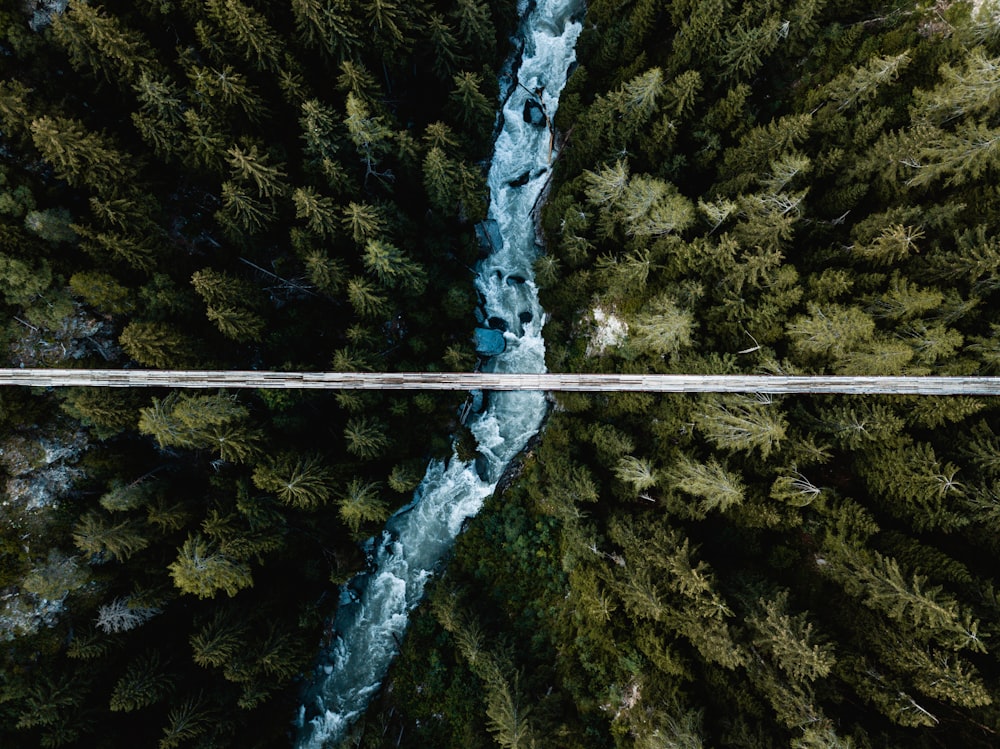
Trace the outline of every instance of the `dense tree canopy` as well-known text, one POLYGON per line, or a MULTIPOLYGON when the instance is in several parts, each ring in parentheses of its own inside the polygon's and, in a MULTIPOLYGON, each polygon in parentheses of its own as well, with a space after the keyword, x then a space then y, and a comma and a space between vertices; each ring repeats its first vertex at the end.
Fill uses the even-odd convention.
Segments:
MULTIPOLYGON (((996 589, 1000 418, 990 398, 622 394, 558 396, 544 432, 466 535, 415 622, 383 693, 348 742, 384 747, 767 747, 996 746, 1000 729, 1000 601, 996 589)), ((0 271, 6 365, 369 370, 470 368, 472 223, 485 215, 484 165, 493 128, 498 72, 515 18, 514 2, 475 0, 168 0, 70 0, 63 11, 7 3, 0 12, 0 271)), ((676 373, 995 374, 1000 366, 1000 199, 1000 25, 995 4, 805 0, 593 0, 555 123, 562 145, 539 221, 545 249, 537 264, 551 370, 676 373)), ((132 393, 80 389, 0 392, 0 467, 5 485, 0 542, 0 745, 22 746, 272 747, 287 742, 299 683, 308 674, 339 584, 365 564, 357 545, 412 492, 428 455, 443 453, 457 424, 454 398, 383 393, 132 393)))
MULTIPOLYGON (((998 413, 987 398, 624 395, 559 395, 540 441, 523 459, 520 477, 472 523, 427 610, 419 616, 381 699, 357 733, 376 746, 398 746, 675 747, 758 747, 995 746, 1000 732, 995 490, 998 413)), ((555 119, 565 141, 541 218, 546 252, 538 261, 550 369, 573 372, 916 374, 991 374, 996 372, 997 286, 995 282, 997 75, 1000 41, 995 4, 974 15, 969 3, 635 1, 616 3, 590 2, 576 66, 555 119)))
MULTIPOLYGON (((401 3, 305 0, 278 4, 248 0, 6 3, 0 14, 0 279, 5 366, 217 367, 235 369, 446 369, 475 361, 469 336, 474 302, 467 273, 477 251, 471 227, 486 207, 484 170, 494 118, 496 78, 515 19, 514 3, 440 0, 401 3)), ((457 397, 281 393, 143 393, 80 389, 63 392, 0 392, 0 453, 6 490, 0 563, 0 632, 6 644, 0 676, 0 746, 277 746, 288 741, 298 685, 322 637, 323 620, 336 603, 331 586, 365 565, 356 543, 405 500, 428 457, 446 453, 457 413, 457 397)))

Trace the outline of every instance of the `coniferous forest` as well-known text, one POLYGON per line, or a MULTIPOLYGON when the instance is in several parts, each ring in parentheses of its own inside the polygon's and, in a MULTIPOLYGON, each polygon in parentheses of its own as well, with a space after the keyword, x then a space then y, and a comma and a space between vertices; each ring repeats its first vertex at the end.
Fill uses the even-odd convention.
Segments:
MULTIPOLYGON (((363 747, 797 747, 993 747, 1000 742, 1000 410, 991 398, 621 394, 555 396, 545 428, 464 535, 418 611, 381 693, 344 744, 363 747)), ((0 7, 0 238, 3 366, 463 371, 475 366, 473 274, 502 63, 518 18, 513 0, 67 0, 6 0, 0 7)), ((831 0, 592 0, 555 123, 562 146, 538 220, 544 251, 537 262, 550 370, 570 372, 996 375, 1000 365, 1000 11, 990 2, 831 0)), ((428 459, 449 452, 463 394, 0 389, 0 653, 0 747, 287 747, 300 688, 324 639, 339 584, 366 564, 358 544, 410 497, 428 459)))

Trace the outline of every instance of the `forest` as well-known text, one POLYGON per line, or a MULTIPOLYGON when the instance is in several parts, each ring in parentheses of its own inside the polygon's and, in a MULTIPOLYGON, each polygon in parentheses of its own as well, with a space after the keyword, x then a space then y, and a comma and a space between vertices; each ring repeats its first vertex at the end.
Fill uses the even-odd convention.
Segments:
MULTIPOLYGON (((992 747, 1000 743, 1000 591, 1000 410, 991 398, 621 394, 554 396, 546 426, 465 533, 416 614, 386 683, 345 747, 760 748, 992 747)), ((7 0, 0 5, 0 282, 4 366, 463 371, 474 368, 472 272, 497 108, 498 74, 517 22, 516 2, 477 0, 7 0)), ((995 3, 940 0, 590 0, 573 70, 553 122, 562 145, 538 220, 544 252, 536 262, 550 371, 577 372, 996 375, 1000 366, 1000 10, 995 3)), ((411 496, 429 457, 447 455, 456 433, 464 456, 476 455, 457 418, 463 394, 0 390, 0 747, 287 747, 293 713, 342 583, 366 564, 358 545, 411 496)))
MULTIPOLYGON (((328 371, 469 370, 475 365, 472 271, 479 250, 472 227, 486 211, 485 171, 496 114, 497 74, 517 18, 514 3, 438 0, 423 2, 184 0, 25 3, 3 2, 0 17, 0 272, 4 366, 195 368, 328 371)), ((0 510, 0 747, 288 746, 301 685, 327 633, 323 624, 337 603, 336 586, 366 565, 358 544, 411 495, 430 457, 449 455, 463 394, 115 391, 81 389, 0 391, 0 458, 4 495, 0 510)))

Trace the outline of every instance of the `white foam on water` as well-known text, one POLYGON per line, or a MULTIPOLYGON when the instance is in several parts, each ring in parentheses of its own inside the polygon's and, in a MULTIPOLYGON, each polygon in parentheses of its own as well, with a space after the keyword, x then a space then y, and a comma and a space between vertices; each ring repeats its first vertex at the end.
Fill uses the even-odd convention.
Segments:
MULTIPOLYGON (((423 595, 425 584, 454 541, 465 520, 476 514, 493 491, 506 466, 537 432, 548 407, 543 392, 500 392, 489 394, 486 410, 468 421, 483 457, 475 463, 462 463, 455 455, 447 462, 432 462, 412 501, 389 519, 382 534, 368 542, 370 569, 344 586, 333 625, 336 637, 329 651, 321 655, 314 682, 307 690, 297 720, 299 749, 319 749, 336 745, 377 692, 404 633, 408 614, 423 595)), ((536 252, 532 211, 545 185, 555 154, 550 127, 530 125, 522 116, 527 99, 539 100, 550 119, 555 113, 568 69, 575 59, 574 47, 582 26, 570 17, 581 9, 581 0, 540 0, 523 23, 524 47, 515 87, 508 93, 488 179, 491 195, 490 217, 498 222, 504 245, 478 265, 476 285, 482 295, 486 314, 505 320, 507 349, 484 364, 484 370, 494 372, 544 372, 543 311, 538 303, 532 268, 536 252), (510 186, 527 172, 527 184, 510 186)), ((519 7, 523 13, 529 4, 521 1, 519 7)))

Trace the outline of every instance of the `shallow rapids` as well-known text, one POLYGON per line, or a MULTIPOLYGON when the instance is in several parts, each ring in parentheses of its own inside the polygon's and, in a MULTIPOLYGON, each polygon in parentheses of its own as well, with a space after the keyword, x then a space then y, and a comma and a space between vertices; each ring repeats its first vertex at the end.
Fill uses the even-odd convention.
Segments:
MULTIPOLYGON (((336 636, 329 650, 321 654, 312 686, 306 691, 297 720, 297 748, 316 749, 335 745, 377 692, 404 633, 409 613, 422 597, 425 583, 452 545, 465 520, 476 514, 493 490, 507 465, 538 430, 546 411, 545 395, 539 392, 487 393, 481 410, 467 422, 477 440, 482 459, 464 464, 455 455, 448 462, 432 462, 412 501, 391 517, 381 535, 368 540, 369 570, 343 586, 333 626, 336 636)), ((484 321, 494 320, 494 340, 502 333, 504 350, 485 361, 484 372, 544 372, 543 311, 539 306, 532 270, 536 249, 532 211, 543 190, 556 155, 550 122, 575 55, 574 46, 582 27, 576 15, 582 8, 581 0, 539 0, 531 9, 523 2, 520 34, 524 45, 519 60, 512 59, 511 73, 501 79, 504 97, 501 124, 488 177, 491 199, 489 215, 502 242, 475 270, 484 321)))

